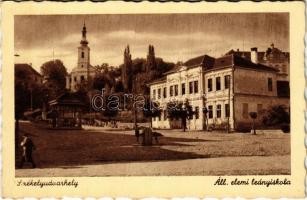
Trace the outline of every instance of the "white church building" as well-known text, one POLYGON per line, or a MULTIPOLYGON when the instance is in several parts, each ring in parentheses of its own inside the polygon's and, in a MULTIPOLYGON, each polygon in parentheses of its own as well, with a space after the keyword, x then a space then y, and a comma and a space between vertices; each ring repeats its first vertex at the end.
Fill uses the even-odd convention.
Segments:
POLYGON ((88 81, 90 77, 94 77, 96 70, 90 63, 90 49, 88 45, 88 42, 86 38, 87 31, 86 29, 85 22, 82 31, 82 38, 80 42, 80 46, 78 48, 78 54, 77 67, 73 68, 71 73, 67 75, 66 80, 66 89, 70 90, 74 92, 78 90, 79 86, 88 81))

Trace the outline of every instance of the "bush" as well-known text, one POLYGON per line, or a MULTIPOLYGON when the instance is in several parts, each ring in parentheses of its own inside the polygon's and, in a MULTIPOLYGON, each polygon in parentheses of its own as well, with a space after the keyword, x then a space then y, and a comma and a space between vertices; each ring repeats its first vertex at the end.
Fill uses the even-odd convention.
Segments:
POLYGON ((251 124, 249 123, 237 123, 235 129, 236 127, 236 131, 246 133, 250 133, 251 131, 251 124))
POLYGON ((287 107, 283 105, 275 105, 277 106, 272 106, 267 112, 266 116, 264 116, 263 121, 264 124, 268 126, 271 126, 283 124, 289 124, 290 122, 290 115, 287 111, 287 107))

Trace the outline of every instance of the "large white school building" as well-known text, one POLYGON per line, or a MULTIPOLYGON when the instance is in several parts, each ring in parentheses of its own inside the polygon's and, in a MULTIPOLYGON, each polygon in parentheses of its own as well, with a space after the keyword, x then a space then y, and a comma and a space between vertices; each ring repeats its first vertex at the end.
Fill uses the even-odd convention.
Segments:
POLYGON ((235 54, 229 54, 218 58, 215 58, 205 55, 190 59, 180 66, 178 66, 164 74, 165 76, 148 84, 150 87, 150 97, 152 101, 158 102, 163 111, 161 116, 152 119, 153 128, 171 129, 176 128, 181 128, 181 124, 180 119, 171 119, 167 117, 167 104, 170 102, 185 102, 187 99, 195 112, 193 119, 188 119, 187 128, 191 130, 204 130, 207 126, 211 128, 224 128, 228 123, 232 130, 239 129, 244 126, 250 126, 252 120, 249 115, 250 112, 257 112, 258 116, 256 122, 261 123, 263 111, 274 105, 285 105, 289 107, 289 96, 282 95, 278 96, 278 69, 261 64, 254 60, 245 58, 235 54), (207 110, 207 112, 202 111, 207 110))

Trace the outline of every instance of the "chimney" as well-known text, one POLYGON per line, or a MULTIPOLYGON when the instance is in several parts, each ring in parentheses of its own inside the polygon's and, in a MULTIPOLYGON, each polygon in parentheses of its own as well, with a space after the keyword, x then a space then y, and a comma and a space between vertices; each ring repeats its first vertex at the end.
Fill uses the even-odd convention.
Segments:
POLYGON ((253 47, 255 48, 251 48, 251 60, 252 62, 257 64, 258 62, 258 54, 257 47, 253 47))

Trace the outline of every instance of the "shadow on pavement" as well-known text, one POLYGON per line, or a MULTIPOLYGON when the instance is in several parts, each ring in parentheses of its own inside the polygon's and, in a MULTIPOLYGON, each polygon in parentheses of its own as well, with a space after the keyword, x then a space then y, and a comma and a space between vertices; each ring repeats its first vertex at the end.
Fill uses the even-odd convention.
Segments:
MULTIPOLYGON (((163 135, 159 140, 159 144, 156 145, 153 140, 154 145, 145 147, 138 144, 134 135, 119 133, 108 133, 97 131, 71 130, 49 130, 38 127, 30 123, 20 123, 20 129, 37 136, 32 138, 38 150, 34 151, 33 156, 38 168, 53 168, 58 167, 66 169, 77 168, 78 165, 104 164, 106 163, 141 162, 164 161, 190 159, 201 158, 207 158, 211 156, 207 155, 201 155, 191 152, 186 152, 180 151, 180 147, 194 146, 193 143, 202 142, 217 142, 220 140, 205 140, 199 139, 164 137, 163 135), (167 146, 178 146, 179 151, 166 149, 167 146)), ((16 161, 16 165, 20 160, 20 156, 17 156, 16 161)))

